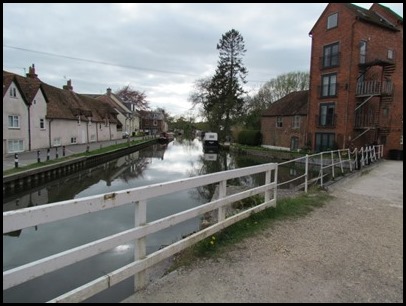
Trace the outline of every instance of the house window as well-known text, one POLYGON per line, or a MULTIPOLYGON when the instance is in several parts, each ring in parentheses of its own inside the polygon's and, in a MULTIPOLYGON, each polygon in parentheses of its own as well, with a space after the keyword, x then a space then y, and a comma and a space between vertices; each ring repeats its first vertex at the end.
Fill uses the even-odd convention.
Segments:
POLYGON ((335 126, 334 117, 335 104, 333 103, 322 103, 321 105, 320 103, 319 122, 319 126, 328 127, 333 127, 335 126))
POLYGON ((95 142, 96 141, 96 137, 95 134, 92 134, 90 137, 90 142, 95 142))
POLYGON ((291 151, 295 151, 299 149, 299 138, 294 136, 295 137, 291 137, 290 149, 291 151))
POLYGON ((45 129, 45 119, 40 119, 40 129, 45 129))
POLYGON ((61 138, 59 137, 55 138, 53 140, 53 146, 60 146, 61 144, 61 138))
POLYGON ((23 140, 8 140, 8 153, 13 153, 22 152, 24 149, 23 144, 23 140))
POLYGON ((389 112, 389 109, 387 108, 383 108, 383 116, 387 117, 389 112))
POLYGON ((16 92, 16 88, 14 87, 10 87, 10 97, 16 98, 17 97, 16 92))
POLYGON ((292 120, 292 128, 296 128, 294 129, 300 128, 300 117, 299 115, 295 115, 292 120))
POLYGON ((333 133, 316 133, 315 138, 316 136, 316 145, 315 150, 318 152, 332 150, 334 146, 335 136, 335 134, 333 133))
POLYGON ((283 119, 280 115, 279 117, 277 117, 276 123, 276 127, 280 127, 279 128, 283 126, 283 119))
POLYGON ((339 43, 335 43, 324 47, 323 52, 323 68, 335 67, 339 65, 339 43))
POLYGON ((15 115, 12 115, 8 116, 8 127, 11 128, 20 128, 19 121, 19 116, 15 115))
POLYGON ((34 104, 36 104, 36 100, 34 98, 33 103, 34 104))
POLYGON ((77 142, 77 141, 76 137, 71 137, 71 144, 76 144, 77 142))
POLYGON ((337 27, 338 23, 338 13, 335 13, 333 14, 329 16, 328 15, 327 24, 327 29, 331 29, 332 28, 337 27))
POLYGON ((393 60, 394 58, 394 50, 390 49, 388 49, 387 56, 388 59, 393 60))
POLYGON ((367 42, 363 40, 361 40, 360 43, 360 63, 362 64, 366 62, 366 56, 367 46, 367 42))
POLYGON ((153 120, 153 126, 157 126, 157 120, 153 120))
POLYGON ((329 75, 324 75, 322 78, 322 89, 321 96, 324 97, 329 97, 336 96, 336 89, 337 85, 336 80, 336 74, 327 74, 329 75))

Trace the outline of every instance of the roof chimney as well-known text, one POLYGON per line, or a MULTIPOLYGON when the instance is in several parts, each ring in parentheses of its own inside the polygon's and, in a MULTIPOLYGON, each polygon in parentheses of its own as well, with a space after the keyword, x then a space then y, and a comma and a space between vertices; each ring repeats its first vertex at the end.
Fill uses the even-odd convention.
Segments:
POLYGON ((111 88, 107 88, 107 96, 110 96, 111 94, 111 88))
POLYGON ((68 90, 73 91, 73 87, 71 85, 71 79, 70 79, 68 80, 67 81, 67 85, 64 85, 63 88, 64 89, 68 90))
POLYGON ((29 67, 29 73, 26 74, 27 77, 32 78, 37 78, 37 74, 35 74, 35 67, 33 63, 32 66, 29 67))

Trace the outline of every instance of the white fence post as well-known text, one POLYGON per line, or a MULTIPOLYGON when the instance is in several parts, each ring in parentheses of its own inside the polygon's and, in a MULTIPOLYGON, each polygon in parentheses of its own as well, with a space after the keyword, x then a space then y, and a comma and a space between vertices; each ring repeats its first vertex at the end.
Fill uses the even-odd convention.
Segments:
MULTIPOLYGON (((226 185, 227 181, 225 180, 219 182, 219 190, 218 199, 220 199, 226 197, 226 185)), ((226 207, 223 206, 218 209, 218 222, 224 221, 226 213, 226 207)))
POLYGON ((305 193, 307 193, 308 189, 308 154, 306 154, 305 163, 305 193))
POLYGON ((323 152, 321 152, 320 155, 320 177, 321 175, 320 182, 320 187, 323 187, 323 152))
MULTIPOLYGON (((142 200, 135 203, 135 227, 141 226, 146 224, 146 201, 142 200)), ((134 252, 134 260, 136 261, 142 259, 146 257, 146 237, 141 237, 135 241, 134 252)), ((146 271, 144 270, 139 272, 134 275, 134 291, 143 288, 146 284, 146 271)))
POLYGON ((335 174, 334 169, 335 168, 334 161, 334 154, 332 150, 331 152, 331 159, 332 175, 332 179, 333 179, 335 178, 335 174))

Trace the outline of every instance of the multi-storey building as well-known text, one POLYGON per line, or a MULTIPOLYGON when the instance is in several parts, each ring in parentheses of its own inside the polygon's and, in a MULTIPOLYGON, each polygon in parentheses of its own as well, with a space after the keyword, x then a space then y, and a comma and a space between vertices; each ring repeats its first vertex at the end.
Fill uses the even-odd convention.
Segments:
POLYGON ((403 150, 403 18, 384 6, 374 3, 369 10, 347 3, 329 3, 309 33, 312 38, 309 99, 307 117, 307 142, 310 142, 313 150, 320 151, 330 148, 345 148, 353 145, 357 147, 373 144, 384 144, 386 157, 389 150, 403 150))

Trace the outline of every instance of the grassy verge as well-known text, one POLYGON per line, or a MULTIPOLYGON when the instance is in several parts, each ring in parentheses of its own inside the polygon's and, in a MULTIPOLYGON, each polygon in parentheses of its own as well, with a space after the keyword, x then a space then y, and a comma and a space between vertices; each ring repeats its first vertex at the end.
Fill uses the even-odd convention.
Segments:
POLYGON ((250 237, 272 226, 272 221, 297 218, 304 216, 311 212, 314 208, 321 207, 332 197, 324 191, 313 188, 308 193, 296 197, 280 199, 275 207, 268 208, 263 211, 252 215, 244 220, 240 221, 213 235, 182 251, 174 257, 173 264, 167 272, 168 273, 182 266, 187 266, 199 258, 208 258, 217 256, 221 252, 225 250, 228 246, 237 243, 245 238, 250 237))
MULTIPOLYGON (((119 144, 108 146, 87 152, 79 153, 64 157, 47 161, 45 161, 24 166, 17 168, 8 169, 3 171, 3 175, 9 175, 14 174, 41 167, 58 163, 76 158, 81 157, 86 157, 106 153, 116 150, 128 147, 129 146, 128 142, 119 144)), ((144 142, 144 140, 134 140, 130 142, 130 147, 138 144, 144 142)))

